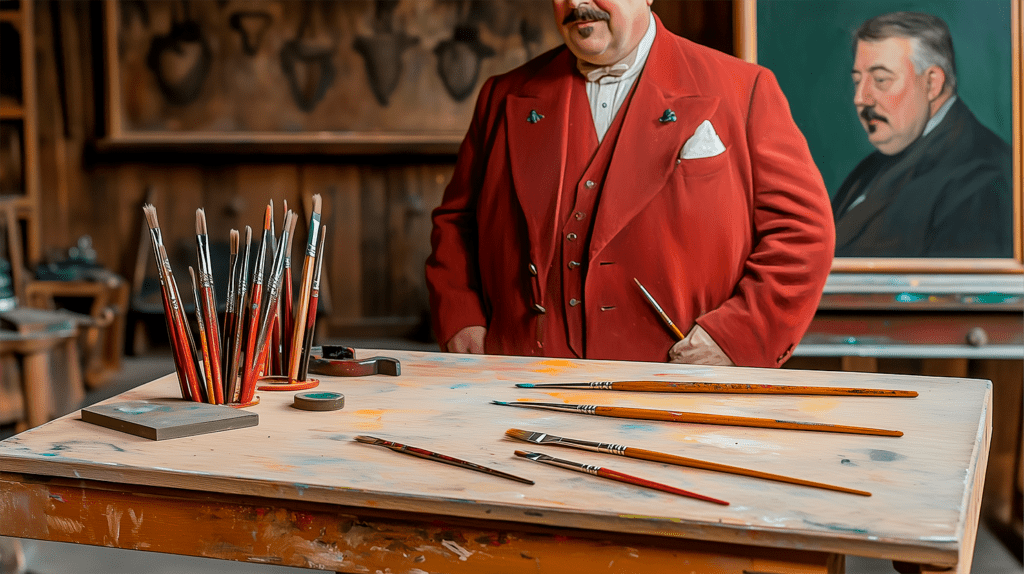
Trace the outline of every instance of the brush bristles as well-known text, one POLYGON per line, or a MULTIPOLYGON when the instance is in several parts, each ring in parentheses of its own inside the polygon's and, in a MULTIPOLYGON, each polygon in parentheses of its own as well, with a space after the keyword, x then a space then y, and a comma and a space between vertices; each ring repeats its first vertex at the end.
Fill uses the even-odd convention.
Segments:
POLYGON ((529 452, 519 450, 515 450, 514 453, 517 456, 521 457, 525 457, 529 456, 529 452))
POLYGON ((159 226, 156 208, 151 204, 146 204, 142 207, 147 220, 147 223, 150 229, 158 229, 159 226))
POLYGON ((272 206, 268 205, 265 211, 264 226, 264 230, 269 232, 271 227, 272 217, 272 206))
POLYGON ((317 214, 321 214, 322 200, 320 194, 314 194, 312 198, 313 208, 313 213, 317 214))
POLYGON ((207 225, 206 220, 205 213, 204 209, 200 208, 196 210, 196 231, 197 235, 207 235, 207 225))
POLYGON ((240 237, 239 230, 231 229, 229 234, 230 254, 237 255, 239 247, 240 237))
POLYGON ((252 232, 252 231, 251 227, 247 225, 246 228, 246 244, 247 246, 251 244, 252 232))
POLYGON ((373 444, 377 442, 377 440, 373 438, 366 436, 358 435, 353 438, 357 441, 362 443, 373 444))
POLYGON ((521 430, 512 428, 514 429, 508 429, 505 433, 507 436, 521 440, 527 440, 531 433, 528 431, 521 430))
POLYGON ((294 231, 298 217, 298 214, 294 212, 290 212, 290 220, 288 224, 289 234, 286 247, 285 256, 290 258, 294 236, 294 231))

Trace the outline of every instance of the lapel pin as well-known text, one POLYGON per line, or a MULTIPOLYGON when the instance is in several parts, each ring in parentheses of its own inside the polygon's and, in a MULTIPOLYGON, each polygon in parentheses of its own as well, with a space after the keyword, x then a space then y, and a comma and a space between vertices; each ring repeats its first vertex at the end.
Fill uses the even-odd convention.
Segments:
POLYGON ((540 114, 535 110, 531 110, 530 114, 528 116, 527 121, 532 124, 536 123, 541 119, 545 117, 540 114))
POLYGON ((658 121, 662 123, 674 122, 677 120, 676 115, 671 109, 666 109, 658 121))

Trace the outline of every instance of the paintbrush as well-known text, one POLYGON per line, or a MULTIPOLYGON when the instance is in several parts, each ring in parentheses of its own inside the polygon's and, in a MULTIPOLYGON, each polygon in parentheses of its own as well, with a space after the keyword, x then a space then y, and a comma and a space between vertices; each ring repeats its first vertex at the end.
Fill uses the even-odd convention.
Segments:
MULTIPOLYGON (((269 204, 271 211, 269 243, 269 253, 274 254, 275 258, 277 253, 277 242, 274 218, 274 208, 273 199, 269 199, 269 204)), ((264 367, 260 375, 271 372, 271 365, 277 355, 277 351, 272 347, 265 356, 264 367)), ((277 314, 279 311, 277 304, 273 308, 273 319, 270 326, 270 336, 272 340, 278 318, 277 314)), ((284 225, 287 225, 288 212, 285 212, 285 221, 284 225)))
POLYGON ((242 256, 240 256, 240 266, 237 276, 237 281, 234 326, 231 347, 232 345, 226 402, 236 403, 240 394, 239 381, 241 368, 244 362, 242 354, 242 344, 245 334, 244 330, 247 305, 249 260, 251 248, 252 231, 250 226, 246 226, 245 230, 246 234, 245 245, 242 256))
POLYGON ((598 466, 587 465, 553 457, 545 454, 515 450, 514 455, 550 465, 625 483, 683 496, 722 505, 729 505, 728 502, 674 487, 598 466))
POLYGON ((312 196, 312 212, 310 220, 302 272, 302 280, 300 290, 298 295, 299 299, 295 310, 294 331, 292 335, 292 342, 289 354, 289 364, 288 375, 290 381, 297 381, 298 377, 305 334, 300 325, 307 317, 314 270, 314 261, 317 249, 317 242, 320 232, 319 228, 320 224, 321 198, 318 193, 312 196))
POLYGON ((154 253, 161 289, 161 298, 164 310, 168 337, 172 350, 172 354, 183 399, 192 399, 187 374, 192 370, 191 359, 186 360, 183 351, 183 336, 175 326, 174 315, 177 311, 176 303, 172 308, 168 281, 166 280, 163 261, 159 251, 162 246, 162 238, 155 207, 150 204, 144 204, 143 209, 150 232, 151 243, 154 253))
POLYGON ((208 367, 211 371, 207 377, 212 383, 212 394, 209 398, 213 404, 224 404, 224 397, 220 349, 221 347, 213 275, 205 211, 201 208, 196 210, 196 231, 197 253, 199 272, 199 280, 198 291, 203 300, 197 300, 196 305, 202 307, 202 317, 205 321, 206 340, 205 344, 209 357, 208 367))
MULTIPOLYGON (((291 263, 291 255, 294 232, 288 238, 286 246, 284 265, 284 273, 282 281, 281 310, 281 333, 280 337, 281 355, 281 370, 279 374, 286 375, 286 370, 289 365, 290 349, 289 344, 292 339, 294 327, 293 306, 293 289, 291 263)), ((287 201, 283 199, 283 207, 287 212, 287 201)))
POLYGON ((669 329, 671 330, 678 340, 682 340, 684 337, 683 333, 679 330, 671 319, 648 291, 635 277, 634 280, 642 292, 644 296, 654 309, 669 329))
POLYGON ((527 484, 533 485, 534 481, 481 465, 439 453, 379 438, 362 435, 354 436, 355 440, 362 443, 385 447, 397 452, 447 464, 527 484))
POLYGON ((285 225, 282 232, 282 239, 278 248, 275 253, 268 281, 267 302, 260 324, 256 347, 256 358, 246 376, 243 386, 247 392, 240 400, 244 403, 250 401, 255 388, 256 380, 263 374, 265 367, 265 360, 270 351, 270 332, 272 325, 276 320, 275 312, 280 292, 280 286, 283 273, 283 251, 286 244, 288 235, 293 231, 297 217, 288 211, 285 225))
POLYGON ((206 324, 204 320, 203 306, 200 302, 200 298, 199 289, 194 270, 190 265, 189 270, 191 279, 195 304, 195 314, 198 326, 200 337, 200 344, 202 360, 204 367, 205 382, 204 395, 205 402, 212 404, 216 404, 214 389, 214 382, 212 376, 211 359, 208 341, 206 324))
MULTIPOLYGON (((165 315, 176 359, 176 369, 181 385, 181 377, 185 379, 182 397, 187 400, 202 402, 199 380, 199 371, 196 364, 195 348, 192 343, 188 324, 185 320, 180 298, 165 248, 161 242, 157 248, 158 265, 165 288, 166 302, 165 315)), ((153 215, 155 219, 155 209, 153 215)))
POLYGON ((306 381, 309 362, 309 358, 313 342, 319 294, 324 247, 324 241, 326 233, 326 225, 321 225, 320 236, 317 251, 313 283, 311 287, 310 300, 304 337, 298 377, 299 381, 306 381))
POLYGON ((225 312, 222 330, 222 372, 226 402, 230 402, 230 397, 227 392, 229 385, 231 354, 233 349, 235 304, 235 295, 237 279, 238 253, 240 236, 237 230, 231 229, 229 235, 229 250, 228 279, 225 306, 225 312))
POLYGON ((900 431, 823 423, 789 421, 774 419, 661 410, 641 408, 583 405, 528 402, 515 402, 491 401, 495 404, 518 407, 540 409, 610 417, 698 424, 707 424, 810 431, 899 437, 904 434, 900 431))
POLYGON ((262 299, 263 279, 268 241, 268 236, 271 223, 271 209, 268 204, 265 213, 264 228, 260 246, 257 255, 250 292, 249 319, 247 330, 247 344, 245 358, 245 363, 242 369, 242 387, 241 396, 251 396, 255 389, 246 387, 251 382, 256 382, 247 375, 256 367, 256 348, 262 299))
POLYGON ((871 496, 870 492, 769 473, 648 450, 609 443, 602 443, 562 437, 545 433, 515 429, 508 429, 505 434, 509 437, 536 444, 548 444, 616 455, 632 458, 745 476, 866 496, 871 496))
POLYGON ((759 384, 657 381, 593 381, 577 383, 518 383, 515 387, 524 388, 551 389, 601 390, 650 392, 697 393, 769 394, 841 396, 902 397, 915 397, 919 394, 915 391, 862 388, 800 386, 759 384))

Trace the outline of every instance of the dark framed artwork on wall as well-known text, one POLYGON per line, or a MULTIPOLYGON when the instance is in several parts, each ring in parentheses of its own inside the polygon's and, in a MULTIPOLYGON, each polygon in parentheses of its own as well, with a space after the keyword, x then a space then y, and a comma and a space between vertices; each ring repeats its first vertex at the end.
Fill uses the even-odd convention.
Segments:
POLYGON ((164 147, 187 143, 191 149, 273 147, 280 151, 369 153, 454 152, 469 126, 477 93, 486 77, 505 72, 562 42, 550 16, 550 4, 542 0, 477 1, 473 0, 232 0, 214 2, 189 0, 107 0, 105 7, 106 134, 102 143, 107 146, 164 147))
POLYGON ((837 249, 833 272, 888 273, 1019 273, 1024 270, 1022 230, 1022 29, 1021 0, 975 0, 968 7, 955 0, 737 0, 737 54, 768 68, 776 75, 798 126, 803 132, 832 199, 837 232, 837 249), (925 41, 904 36, 908 30, 925 34, 925 41), (941 64, 948 53, 953 64, 941 64), (941 28, 949 30, 943 41, 941 28))

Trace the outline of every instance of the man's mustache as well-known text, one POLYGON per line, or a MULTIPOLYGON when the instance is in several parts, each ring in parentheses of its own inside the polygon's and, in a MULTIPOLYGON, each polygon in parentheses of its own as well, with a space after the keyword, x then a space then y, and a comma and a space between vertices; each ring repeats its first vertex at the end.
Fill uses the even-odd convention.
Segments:
POLYGON ((589 6, 581 6, 570 11, 563 20, 562 24, 565 25, 580 21, 610 21, 610 14, 607 12, 598 8, 589 6))
POLYGON ((873 120, 877 120, 883 122, 888 123, 888 119, 874 111, 874 106, 866 106, 861 110, 860 115, 867 125, 868 133, 873 133, 878 127, 870 123, 873 120))

